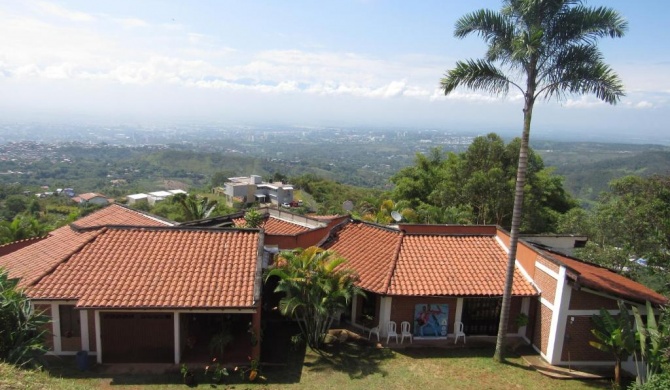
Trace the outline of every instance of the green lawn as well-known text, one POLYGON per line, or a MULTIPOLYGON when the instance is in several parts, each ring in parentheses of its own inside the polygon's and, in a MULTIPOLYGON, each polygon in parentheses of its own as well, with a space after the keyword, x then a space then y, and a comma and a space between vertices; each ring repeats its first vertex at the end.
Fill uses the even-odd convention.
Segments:
MULTIPOLYGON (((397 389, 567 389, 610 388, 609 381, 554 380, 544 376, 527 367, 523 359, 517 356, 511 356, 506 364, 497 364, 492 361, 493 350, 489 348, 460 349, 418 348, 396 351, 351 343, 331 347, 321 355, 308 351, 289 350, 282 362, 263 367, 263 376, 267 379, 251 383, 243 381, 235 373, 228 377, 227 384, 211 385, 200 368, 197 373, 199 383, 198 388, 273 389, 382 389, 386 390, 397 389)), ((0 363, 0 389, 74 389, 107 388, 129 389, 186 388, 177 369, 170 373, 158 375, 107 374, 99 367, 94 366, 91 370, 83 373, 76 370, 73 357, 50 363, 50 368, 44 372, 17 369, 0 363)))

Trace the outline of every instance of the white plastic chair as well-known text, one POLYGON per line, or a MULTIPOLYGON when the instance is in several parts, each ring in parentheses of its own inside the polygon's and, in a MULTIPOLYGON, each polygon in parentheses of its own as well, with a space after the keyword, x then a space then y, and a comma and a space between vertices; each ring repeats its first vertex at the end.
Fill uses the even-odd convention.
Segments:
POLYGON ((456 322, 455 325, 455 345, 457 342, 459 337, 461 336, 463 337, 464 345, 466 342, 466 335, 464 332, 464 324, 461 322, 456 322))
POLYGON ((396 323, 393 321, 391 321, 387 323, 387 344, 388 344, 391 337, 395 337, 396 341, 396 345, 398 342, 398 337, 397 330, 396 332, 397 327, 396 323))
POLYGON ((409 338, 411 344, 413 342, 413 338, 412 334, 410 330, 411 326, 409 322, 408 321, 405 321, 401 322, 401 344, 404 343, 404 339, 407 335, 409 338))
POLYGON ((372 327, 369 331, 368 341, 371 338, 372 334, 375 334, 379 343, 380 339, 380 326, 378 325, 379 326, 372 327))

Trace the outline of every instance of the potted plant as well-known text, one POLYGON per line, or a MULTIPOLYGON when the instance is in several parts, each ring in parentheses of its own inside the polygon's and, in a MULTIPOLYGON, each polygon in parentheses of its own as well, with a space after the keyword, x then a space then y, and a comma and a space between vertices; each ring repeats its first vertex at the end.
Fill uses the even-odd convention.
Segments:
POLYGON ((528 315, 524 313, 521 313, 517 316, 516 320, 516 324, 519 328, 527 325, 529 321, 529 319, 528 315))
POLYGON ((188 386, 195 386, 196 383, 194 374, 189 368, 186 364, 182 364, 180 368, 180 371, 182 375, 184 384, 188 386))
POLYGON ((212 364, 205 367, 205 375, 211 374, 211 379, 213 384, 218 384, 223 382, 224 377, 229 375, 227 368, 223 367, 218 363, 216 358, 212 358, 212 364))

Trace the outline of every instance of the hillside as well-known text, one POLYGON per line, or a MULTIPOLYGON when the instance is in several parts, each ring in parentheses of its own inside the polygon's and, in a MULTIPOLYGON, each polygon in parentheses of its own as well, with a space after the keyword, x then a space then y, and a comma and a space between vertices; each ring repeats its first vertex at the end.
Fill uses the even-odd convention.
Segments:
POLYGON ((573 143, 539 142, 532 145, 542 157, 546 166, 555 167, 555 173, 565 178, 565 188, 571 192, 575 197, 587 202, 595 200, 601 192, 606 190, 610 181, 627 175, 651 176, 656 174, 665 175, 670 174, 670 148, 656 145, 603 144, 599 143, 573 143))

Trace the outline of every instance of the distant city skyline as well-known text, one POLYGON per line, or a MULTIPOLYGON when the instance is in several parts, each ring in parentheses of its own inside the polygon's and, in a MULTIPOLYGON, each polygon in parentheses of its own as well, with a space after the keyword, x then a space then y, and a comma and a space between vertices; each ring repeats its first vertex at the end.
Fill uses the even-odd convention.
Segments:
MULTIPOLYGON (((3 121, 122 123, 168 123, 172 121, 218 121, 227 123, 274 124, 297 126, 329 126, 424 127, 471 131, 484 130, 509 134, 521 129, 521 102, 518 93, 502 98, 461 89, 447 98, 438 89, 440 77, 459 60, 482 57, 486 46, 475 36, 460 40, 453 37, 454 22, 461 16, 481 8, 499 9, 502 2, 489 0, 458 1, 450 0, 417 2, 369 0, 326 2, 292 1, 95 1, 11 1, 0 2, 0 34, 5 38, 0 41, 0 111, 3 121)), ((659 0, 640 2, 602 0, 585 2, 589 6, 609 6, 620 12, 629 22, 629 30, 623 39, 604 39, 599 42, 607 63, 622 77, 628 95, 616 106, 605 105, 592 96, 574 96, 563 102, 542 102, 535 106, 533 137, 559 133, 592 133, 600 137, 629 138, 669 137, 666 124, 670 119, 670 34, 665 25, 670 3, 659 0)))

